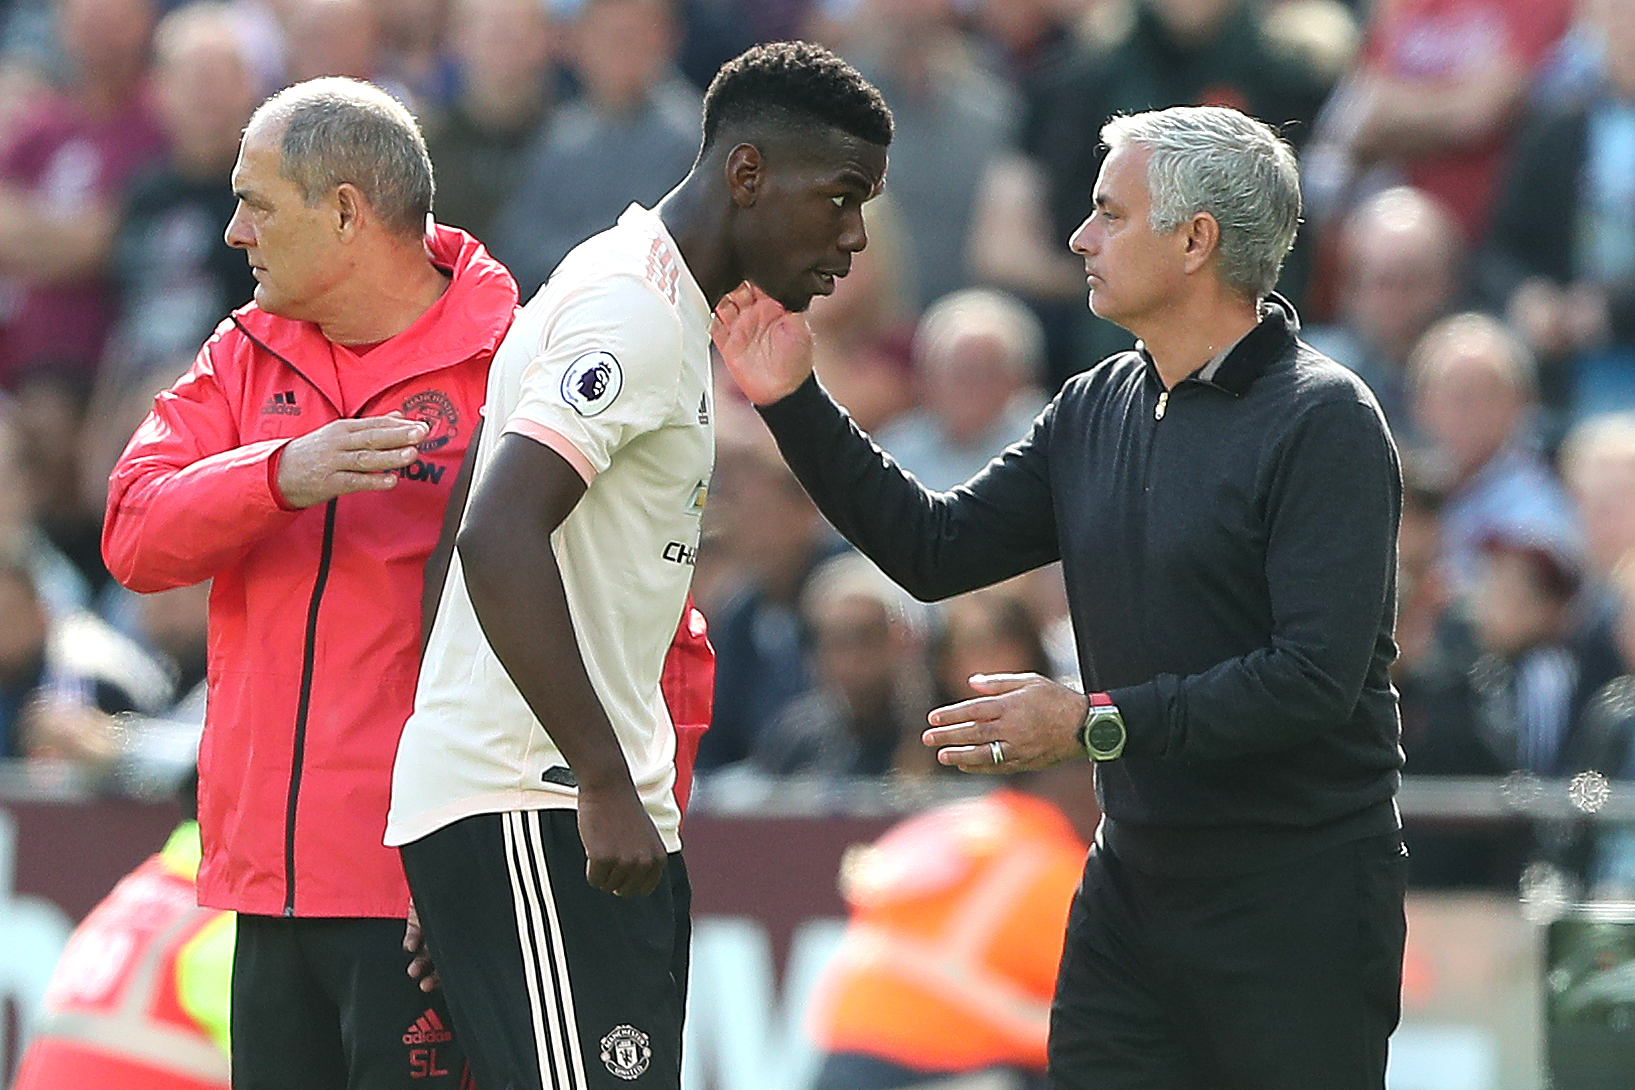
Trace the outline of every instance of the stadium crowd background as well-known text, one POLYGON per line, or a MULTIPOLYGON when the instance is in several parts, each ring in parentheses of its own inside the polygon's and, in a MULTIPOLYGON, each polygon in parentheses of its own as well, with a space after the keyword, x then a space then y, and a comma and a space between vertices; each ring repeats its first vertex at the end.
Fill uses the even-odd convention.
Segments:
MULTIPOLYGON (((69 776, 138 796, 158 796, 189 762, 202 710, 204 587, 139 598, 109 582, 97 548, 107 472, 156 392, 172 383, 219 320, 254 290, 244 259, 223 244, 238 135, 253 106, 278 86, 327 73, 372 79, 405 100, 423 121, 437 173, 436 217, 477 233, 531 295, 570 246, 610 223, 630 200, 652 204, 685 172, 697 148, 700 89, 721 62, 755 41, 800 36, 828 42, 880 85, 898 118, 886 194, 868 207, 871 244, 833 296, 813 305, 822 380, 884 446, 933 487, 953 487, 1019 434, 1059 383, 1125 342, 1085 311, 1083 269, 1064 241, 1089 208, 1100 124, 1111 114, 1181 103, 1229 103, 1283 126, 1305 169, 1307 219, 1281 288, 1302 310, 1307 338, 1369 380, 1403 449, 1408 499, 1402 538, 1399 639, 1407 773, 1635 778, 1635 14, 1622 0, 661 0, 0 0, 0 754, 40 781, 69 776)), ((719 452, 695 583, 719 657, 715 724, 700 750, 701 800, 772 775, 923 782, 944 775, 917 740, 926 709, 962 695, 973 671, 1074 671, 1060 576, 1050 570, 934 608, 909 601, 833 536, 788 473, 751 410, 729 388, 719 391, 719 452)), ((1635 837, 1567 821, 1518 833, 1441 832, 1413 844, 1416 884, 1513 890, 1528 863, 1548 862, 1584 895, 1635 895, 1635 837)))

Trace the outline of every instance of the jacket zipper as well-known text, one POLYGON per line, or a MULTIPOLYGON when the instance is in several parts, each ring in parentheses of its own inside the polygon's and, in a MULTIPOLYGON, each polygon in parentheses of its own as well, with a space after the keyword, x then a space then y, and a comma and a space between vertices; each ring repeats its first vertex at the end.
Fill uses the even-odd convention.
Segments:
MULTIPOLYGON (((1152 489, 1159 429, 1167 413, 1168 404, 1172 390, 1164 387, 1160 378, 1161 389, 1153 409, 1153 424, 1146 431, 1146 452, 1143 479, 1140 534, 1141 546, 1138 552, 1140 568, 1138 578, 1146 580, 1146 562, 1148 538, 1151 532, 1153 498, 1152 489)), ((1145 626, 1138 626, 1137 630, 1130 635, 1142 645, 1144 655, 1150 655, 1150 640, 1145 626)))
POLYGON ((287 802, 285 855, 286 871, 286 895, 283 914, 286 918, 295 916, 295 863, 297 807, 304 762, 304 751, 315 662, 315 649, 318 614, 332 559, 335 520, 338 500, 332 498, 326 505, 324 529, 320 560, 311 595, 304 642, 302 669, 293 745, 292 766, 287 802))
POLYGON ((1157 437, 1158 425, 1166 416, 1171 389, 1161 388, 1152 412, 1154 425, 1146 431, 1146 455, 1143 479, 1143 493, 1150 493, 1153 471, 1154 453, 1157 437))
MULTIPOLYGON (((310 600, 303 652, 302 672, 292 748, 292 766, 287 798, 285 847, 286 891, 283 915, 292 918, 295 913, 295 862, 297 805, 304 761, 305 738, 315 663, 315 646, 318 611, 332 560, 334 525, 337 501, 333 499, 327 503, 320 559, 310 600)), ((309 389, 329 404, 339 418, 345 418, 344 412, 292 361, 266 344, 233 316, 234 325, 249 342, 281 363, 305 382, 309 389)))

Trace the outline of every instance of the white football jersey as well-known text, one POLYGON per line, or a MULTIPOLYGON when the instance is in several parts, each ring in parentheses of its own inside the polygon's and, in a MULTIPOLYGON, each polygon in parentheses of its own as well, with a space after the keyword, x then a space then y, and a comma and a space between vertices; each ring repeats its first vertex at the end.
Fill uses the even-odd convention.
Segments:
MULTIPOLYGON (((551 538, 585 668, 626 756, 633 780, 669 851, 679 850, 680 812, 674 797, 676 737, 659 685, 662 667, 689 590, 713 459, 709 305, 658 216, 633 204, 613 227, 575 248, 518 316, 492 363, 472 489, 479 488, 503 433, 516 433, 548 446, 572 465, 587 482, 587 491, 551 538)), ((451 563, 421 672, 414 709, 399 743, 385 844, 399 846, 472 814, 577 806, 577 791, 567 762, 513 684, 479 628, 457 554, 451 563)))

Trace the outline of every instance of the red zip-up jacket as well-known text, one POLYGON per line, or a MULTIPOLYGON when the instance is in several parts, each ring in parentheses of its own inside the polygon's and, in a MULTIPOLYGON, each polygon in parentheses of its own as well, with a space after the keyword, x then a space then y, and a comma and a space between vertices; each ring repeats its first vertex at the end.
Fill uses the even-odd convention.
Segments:
POLYGON ((327 340, 314 324, 271 316, 252 304, 233 313, 202 348, 188 374, 159 397, 112 472, 102 543, 109 571, 132 590, 150 592, 214 578, 210 599, 208 712, 200 751, 201 905, 261 915, 403 917, 409 897, 397 852, 382 845, 396 739, 411 709, 418 671, 422 574, 484 397, 489 362, 513 318, 519 294, 512 276, 466 233, 439 225, 431 241, 432 260, 453 277, 443 296, 409 328, 359 357, 327 340), (276 488, 276 455, 288 441, 339 419, 383 414, 395 410, 431 424, 419 457, 391 490, 350 494, 300 511, 287 508, 276 488), (348 380, 344 397, 336 367, 373 380, 348 380))

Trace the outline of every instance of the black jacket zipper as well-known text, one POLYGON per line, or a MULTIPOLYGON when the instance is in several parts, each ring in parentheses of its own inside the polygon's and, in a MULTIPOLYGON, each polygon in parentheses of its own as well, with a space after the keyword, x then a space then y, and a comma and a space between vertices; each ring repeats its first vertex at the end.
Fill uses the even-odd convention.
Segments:
POLYGON ((295 723, 291 774, 287 799, 285 856, 286 870, 286 894, 283 914, 287 917, 295 916, 296 834, 297 807, 304 762, 304 750, 315 662, 315 650, 318 614, 332 559, 335 520, 338 500, 332 498, 326 505, 323 539, 319 564, 311 595, 304 642, 301 681, 295 723))
MULTIPOLYGON (((326 505, 324 530, 319 563, 311 595, 303 647, 302 670, 292 749, 292 766, 287 797, 285 843, 286 888, 283 913, 286 918, 295 916, 296 881, 295 876, 296 823, 299 794, 304 762, 304 751, 315 663, 315 652, 318 612, 332 561, 337 500, 332 498, 326 505)), ((329 403, 339 418, 346 415, 298 366, 257 337, 234 316, 234 325, 247 340, 282 363, 300 378, 312 392, 329 403)))

